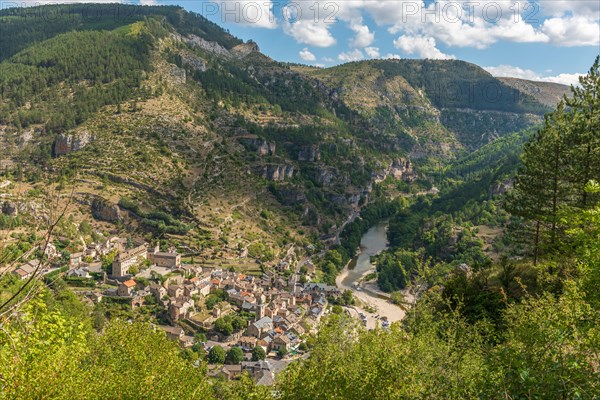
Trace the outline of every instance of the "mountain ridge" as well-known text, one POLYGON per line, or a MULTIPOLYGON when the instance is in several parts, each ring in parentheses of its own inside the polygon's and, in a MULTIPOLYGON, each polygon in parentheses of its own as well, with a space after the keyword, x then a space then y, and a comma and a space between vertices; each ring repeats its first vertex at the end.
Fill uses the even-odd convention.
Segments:
MULTIPOLYGON (((3 28, 1 48, 14 52, 0 64, 4 73, 0 81, 0 130, 8 161, 36 180, 45 175, 56 181, 75 178, 97 182, 84 190, 118 205, 124 198, 145 210, 162 209, 201 225, 189 238, 174 236, 169 238, 201 255, 219 256, 215 243, 225 243, 225 253, 234 254, 258 239, 277 249, 290 240, 309 242, 309 234, 332 235, 347 217, 378 196, 373 187, 389 175, 401 180, 430 179, 425 172, 430 164, 443 163, 463 152, 478 148, 494 139, 540 122, 546 107, 527 94, 516 91, 473 64, 460 61, 411 60, 371 60, 318 69, 282 63, 265 56, 254 42, 243 42, 202 17, 177 7, 89 6, 48 6, 0 13, 0 18, 12 22, 3 28), (10 36, 23 29, 40 10, 57 13, 56 24, 72 19, 72 32, 62 32, 62 27, 47 30, 57 34, 38 43, 40 32, 34 29, 22 50, 16 51, 10 36), (86 52, 94 42, 105 46, 106 58, 86 52), (224 203, 244 204, 241 217, 224 203), (274 214, 273 221, 256 218, 266 208, 274 214), (498 98, 487 98, 482 88, 496 88, 498 98), (91 23, 85 15, 95 9, 98 15, 91 23), (226 221, 234 227, 223 230, 220 221, 226 221), (114 18, 115 13, 129 14, 129 18, 114 18), (410 169, 395 169, 394 165, 410 165, 410 169)), ((90 212, 81 208, 82 219, 90 212)))

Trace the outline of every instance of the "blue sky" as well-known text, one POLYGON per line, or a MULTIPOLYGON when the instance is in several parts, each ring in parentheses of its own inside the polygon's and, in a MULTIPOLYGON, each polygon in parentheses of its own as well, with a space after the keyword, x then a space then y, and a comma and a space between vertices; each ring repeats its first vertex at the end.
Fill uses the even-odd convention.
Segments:
POLYGON ((586 72, 600 51, 600 0, 573 1, 549 0, 526 1, 506 0, 451 1, 359 0, 334 1, 302 0, 272 0, 166 1, 141 0, 146 3, 165 4, 178 4, 185 8, 199 13, 227 28, 235 35, 245 40, 252 39, 258 43, 262 52, 278 60, 324 66, 330 66, 349 61, 373 58, 455 58, 478 64, 498 76, 514 76, 528 79, 575 83, 578 74, 586 72))
MULTIPOLYGON (((122 0, 122 2, 158 5, 179 5, 188 10, 199 13, 229 30, 235 35, 245 40, 252 39, 258 43, 262 52, 279 61, 295 62, 326 67, 346 62, 375 58, 411 58, 460 59, 480 65, 496 76, 511 76, 535 80, 545 80, 569 84, 577 82, 578 75, 587 71, 600 51, 600 0, 342 0, 338 1, 322 0, 122 0)), ((94 2, 89 0, 21 0, 20 4, 28 5, 61 2, 94 2)), ((99 2, 114 2, 120 0, 95 0, 99 2)))

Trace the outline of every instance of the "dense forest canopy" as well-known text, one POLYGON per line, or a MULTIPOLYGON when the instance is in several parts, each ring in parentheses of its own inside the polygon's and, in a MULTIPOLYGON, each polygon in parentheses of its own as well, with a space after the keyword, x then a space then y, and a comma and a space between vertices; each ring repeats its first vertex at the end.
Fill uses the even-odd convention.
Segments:
POLYGON ((198 14, 186 12, 179 6, 148 6, 142 7, 115 3, 113 4, 79 4, 55 5, 40 7, 17 7, 7 8, 0 11, 0 61, 9 58, 23 49, 34 43, 41 42, 62 33, 77 30, 113 30, 119 27, 141 21, 150 16, 162 16, 183 35, 192 34, 199 36, 209 41, 214 41, 229 49, 243 42, 226 32, 222 28, 198 14))

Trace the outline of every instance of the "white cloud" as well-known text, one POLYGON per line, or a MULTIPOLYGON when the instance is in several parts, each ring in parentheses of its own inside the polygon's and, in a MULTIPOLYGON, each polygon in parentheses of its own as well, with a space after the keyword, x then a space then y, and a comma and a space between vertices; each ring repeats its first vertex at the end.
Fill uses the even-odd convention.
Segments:
POLYGON ((497 66, 482 67, 496 77, 510 77, 536 81, 541 81, 558 83, 566 85, 577 85, 579 77, 585 75, 579 73, 569 74, 565 73, 554 76, 541 76, 534 71, 529 69, 523 69, 519 67, 508 65, 501 65, 497 66))
POLYGON ((277 27, 277 22, 273 10, 273 2, 270 0, 254 1, 256 0, 224 0, 219 3, 221 18, 221 22, 232 23, 251 27, 273 29, 277 27))
POLYGON ((551 43, 564 46, 591 46, 600 44, 600 23, 589 19, 585 17, 570 17, 566 18, 554 18, 548 19, 542 24, 541 31, 545 33, 549 38, 551 43))
POLYGON ((363 25, 359 23, 352 23, 350 27, 356 34, 354 38, 350 42, 351 47, 359 48, 363 48, 369 46, 374 42, 375 36, 374 32, 371 32, 369 27, 367 25, 363 25))
POLYGON ((577 16, 596 16, 596 19, 600 19, 600 2, 593 0, 538 0, 537 4, 540 9, 539 11, 545 15, 558 17, 567 15, 569 14, 577 16))
POLYGON ((149 6, 151 5, 153 6, 158 4, 157 1, 158 0, 139 0, 140 5, 145 5, 149 6))
POLYGON ((336 40, 329 31, 327 25, 321 22, 308 20, 299 20, 293 23, 288 21, 284 22, 284 32, 295 39, 296 41, 300 43, 323 48, 330 47, 336 44, 336 40))
POLYGON ((305 61, 316 61, 316 57, 313 53, 308 50, 308 48, 305 48, 299 52, 300 58, 305 61))
POLYGON ((600 1, 596 0, 567 1, 557 0, 481 0, 477 1, 461 0, 437 0, 426 5, 423 1, 414 0, 382 1, 365 0, 361 2, 352 2, 347 6, 343 3, 342 7, 358 7, 373 18, 378 25, 387 27, 391 34, 432 37, 439 43, 451 46, 482 49, 500 41, 523 43, 548 43, 559 46, 599 45, 600 37, 600 1), (544 21, 548 15, 555 16, 544 21))
POLYGON ((364 50, 368 57, 373 58, 379 58, 380 56, 380 52, 379 48, 375 47, 366 47, 364 50))
POLYGON ((335 59, 328 57, 323 57, 322 60, 327 63, 331 63, 335 62, 335 59))
POLYGON ((387 59, 399 59, 403 58, 401 56, 397 54, 388 53, 382 58, 387 59))
POLYGON ((436 41, 433 37, 403 35, 394 41, 394 46, 399 49, 408 54, 417 54, 420 58, 435 59, 454 59, 454 55, 448 55, 440 51, 436 46, 436 41))
POLYGON ((346 62, 359 61, 365 58, 364 57, 363 53, 358 49, 356 49, 348 52, 343 52, 338 55, 338 59, 341 61, 346 62))
POLYGON ((498 66, 494 66, 482 67, 494 76, 499 77, 511 77, 524 79, 531 80, 536 80, 540 77, 533 70, 527 69, 522 69, 522 68, 509 65, 500 65, 498 66))
POLYGON ((550 76, 541 78, 542 81, 546 81, 550 82, 559 83, 566 85, 575 85, 575 86, 579 85, 579 78, 585 74, 574 73, 576 74, 560 74, 556 76, 550 76))

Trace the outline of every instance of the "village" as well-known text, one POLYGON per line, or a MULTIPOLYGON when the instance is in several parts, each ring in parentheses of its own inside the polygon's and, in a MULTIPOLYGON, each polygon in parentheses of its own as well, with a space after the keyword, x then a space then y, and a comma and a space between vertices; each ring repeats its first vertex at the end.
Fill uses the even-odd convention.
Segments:
POLYGON ((83 251, 64 256, 52 242, 42 244, 40 250, 48 262, 30 261, 15 268, 13 273, 18 279, 26 280, 38 275, 47 277, 61 274, 66 282, 75 284, 74 290, 90 303, 115 302, 133 310, 149 305, 158 311, 155 326, 183 347, 201 353, 208 358, 210 375, 229 380, 237 378, 246 371, 260 384, 268 385, 272 383, 275 375, 290 362, 305 355, 308 349, 305 342, 309 335, 315 333, 322 317, 330 312, 330 302, 336 302, 343 294, 337 287, 309 282, 315 275, 315 266, 307 259, 296 261, 290 250, 275 268, 266 270, 258 276, 212 266, 182 263, 182 257, 172 248, 163 253, 158 245, 153 247, 144 242, 136 243, 129 238, 112 237, 103 242, 84 245, 83 251), (113 260, 107 269, 106 259, 113 260))

